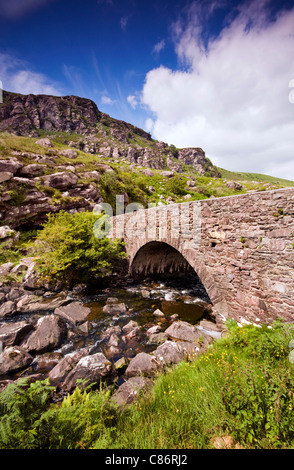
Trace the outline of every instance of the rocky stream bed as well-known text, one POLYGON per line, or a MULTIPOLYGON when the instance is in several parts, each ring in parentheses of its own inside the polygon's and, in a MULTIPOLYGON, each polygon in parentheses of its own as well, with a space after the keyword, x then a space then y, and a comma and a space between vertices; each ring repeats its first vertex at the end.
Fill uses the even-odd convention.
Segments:
POLYGON ((141 389, 150 386, 154 375, 168 366, 199 354, 216 338, 221 336, 222 324, 215 316, 208 297, 194 280, 186 276, 165 280, 147 280, 137 283, 131 280, 118 287, 113 287, 86 294, 82 292, 53 292, 26 288, 22 285, 1 287, 0 300, 0 343, 3 348, 0 365, 0 391, 12 382, 27 377, 29 381, 42 380, 48 377, 57 390, 55 397, 56 402, 79 385, 95 384, 97 387, 101 381, 113 386, 114 391, 113 398, 120 404, 130 403, 141 389))

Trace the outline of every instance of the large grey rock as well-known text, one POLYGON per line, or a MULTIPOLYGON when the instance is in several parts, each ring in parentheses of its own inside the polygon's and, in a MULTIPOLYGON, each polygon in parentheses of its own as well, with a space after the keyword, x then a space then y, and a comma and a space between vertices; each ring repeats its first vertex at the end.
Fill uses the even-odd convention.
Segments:
POLYGON ((153 353, 157 358, 159 362, 163 365, 176 364, 182 361, 185 357, 185 351, 176 343, 178 342, 170 341, 166 341, 165 343, 157 347, 157 348, 153 353))
POLYGON ((10 262, 9 262, 2 264, 0 267, 0 276, 5 276, 10 273, 14 266, 14 264, 10 262))
POLYGON ((155 356, 153 356, 144 352, 138 354, 131 360, 125 373, 127 377, 137 376, 141 375, 151 377, 155 374, 159 367, 159 364, 155 356))
POLYGON ((9 172, 1 172, 0 175, 0 183, 2 183, 9 180, 13 178, 13 173, 9 172))
POLYGON ((115 304, 108 304, 103 307, 102 311, 107 315, 114 315, 125 314, 127 311, 127 307, 125 303, 119 303, 115 304))
POLYGON ((82 323, 86 320, 88 316, 91 312, 91 308, 85 307, 81 302, 75 301, 77 302, 71 302, 70 304, 63 306, 58 307, 54 312, 57 315, 63 318, 71 323, 75 325, 82 323))
POLYGON ((35 142, 37 145, 41 145, 41 146, 49 148, 54 146, 54 145, 50 139, 48 138, 43 138, 41 139, 40 139, 35 142))
POLYGON ((2 240, 12 236, 15 235, 15 231, 8 226, 7 225, 5 226, 0 227, 0 239, 2 240))
POLYGON ((61 153, 59 154, 68 158, 74 159, 77 158, 78 154, 76 150, 72 149, 64 149, 66 150, 62 150, 58 153, 61 153))
POLYGON ((139 396, 140 392, 145 391, 151 388, 152 384, 152 380, 145 377, 131 377, 119 387, 113 395, 112 400, 116 402, 117 405, 122 407, 133 402, 139 396))
POLYGON ((18 301, 17 306, 17 311, 21 313, 34 312, 47 312, 55 310, 58 307, 62 305, 66 301, 64 299, 57 298, 51 301, 44 301, 41 297, 41 299, 33 295, 27 295, 18 301))
POLYGON ((31 164, 24 166, 18 170, 17 174, 18 176, 32 178, 43 175, 46 168, 44 165, 38 164, 31 164))
POLYGON ((33 360, 33 358, 29 353, 18 346, 12 346, 4 349, 1 356, 0 369, 0 375, 12 373, 22 369, 30 365, 33 360))
POLYGON ((86 356, 79 360, 77 364, 69 373, 65 379, 63 385, 63 389, 69 392, 73 390, 77 385, 82 388, 93 383, 97 385, 101 382, 100 381, 110 375, 112 371, 112 365, 102 353, 98 353, 86 356), (77 380, 81 380, 84 382, 77 384, 77 380))
POLYGON ((14 174, 18 171, 17 170, 23 166, 16 158, 10 158, 6 160, 0 160, 0 173, 5 172, 6 172, 14 174))
POLYGON ((66 333, 66 327, 63 319, 52 314, 40 318, 36 324, 36 328, 24 341, 21 345, 23 349, 29 352, 34 353, 38 353, 40 354, 52 350, 60 345, 66 333))
POLYGON ((76 352, 75 353, 66 355, 49 373, 49 375, 50 381, 55 383, 64 380, 70 371, 74 368, 81 358, 88 354, 88 349, 85 348, 76 352))
POLYGON ((33 325, 25 321, 21 321, 19 322, 15 322, 11 323, 11 322, 0 325, 0 340, 3 344, 3 347, 16 345, 20 343, 25 337, 29 332, 33 330, 33 325))
POLYGON ((58 172, 50 175, 46 175, 42 177, 42 181, 45 186, 49 186, 57 189, 64 190, 73 186, 78 182, 78 176, 71 172, 58 172))
POLYGON ((186 322, 182 321, 179 321, 175 322, 169 327, 165 330, 165 332, 168 336, 170 338, 174 340, 183 341, 195 342, 197 339, 201 334, 201 332, 194 326, 186 322))
POLYGON ((9 300, 2 304, 0 308, 0 318, 5 318, 10 317, 16 313, 15 304, 14 302, 9 300))

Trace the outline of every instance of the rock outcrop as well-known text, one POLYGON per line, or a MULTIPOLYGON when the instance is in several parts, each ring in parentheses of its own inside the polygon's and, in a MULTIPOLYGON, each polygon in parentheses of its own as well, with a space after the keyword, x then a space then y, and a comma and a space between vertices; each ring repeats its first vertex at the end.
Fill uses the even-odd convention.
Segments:
POLYGON ((23 135, 28 134, 37 129, 41 129, 49 131, 57 131, 74 132, 82 134, 87 134, 95 127, 100 118, 101 114, 94 102, 88 99, 71 96, 60 97, 45 95, 24 95, 3 91, 3 104, 0 108, 0 131, 7 130, 18 135, 23 135))

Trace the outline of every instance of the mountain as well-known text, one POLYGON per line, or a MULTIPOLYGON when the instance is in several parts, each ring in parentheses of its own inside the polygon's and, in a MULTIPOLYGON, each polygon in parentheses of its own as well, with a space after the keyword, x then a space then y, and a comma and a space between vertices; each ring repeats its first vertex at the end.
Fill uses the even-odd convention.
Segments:
POLYGON ((88 99, 72 96, 61 97, 42 95, 24 95, 3 91, 3 101, 0 105, 0 224, 14 227, 30 227, 41 224, 50 212, 92 210, 96 203, 104 201, 110 203, 115 209, 115 195, 124 194, 125 202, 139 202, 146 208, 148 201, 163 204, 230 195, 255 190, 273 189, 284 185, 284 181, 266 177, 252 182, 250 175, 234 174, 215 167, 201 148, 190 148, 178 149, 174 146, 154 140, 149 133, 131 124, 113 118, 99 110, 94 102, 88 99))

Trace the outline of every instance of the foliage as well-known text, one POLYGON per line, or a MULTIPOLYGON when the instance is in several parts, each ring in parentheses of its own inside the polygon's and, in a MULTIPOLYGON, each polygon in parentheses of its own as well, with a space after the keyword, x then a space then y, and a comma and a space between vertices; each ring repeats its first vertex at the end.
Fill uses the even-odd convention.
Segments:
POLYGON ((99 239, 100 230, 94 232, 94 227, 100 216, 95 215, 90 212, 85 212, 72 214, 62 211, 56 214, 49 214, 48 219, 44 224, 44 228, 39 233, 36 240, 36 244, 35 253, 38 257, 37 266, 43 280, 53 284, 59 281, 70 287, 79 282, 90 283, 99 278, 111 275, 117 264, 120 260, 124 259, 126 255, 123 251, 123 244, 118 240, 112 241, 105 237, 99 239))
POLYGON ((165 189, 166 191, 176 195, 184 195, 188 193, 185 189, 186 185, 186 179, 184 178, 180 175, 177 174, 171 178, 167 181, 165 185, 165 189))
POLYGON ((232 320, 227 322, 228 332, 226 336, 215 341, 206 352, 194 360, 184 361, 155 378, 153 390, 148 394, 144 393, 133 405, 119 410, 111 399, 111 391, 106 389, 82 391, 78 388, 59 403, 49 403, 52 390, 47 381, 36 382, 28 387, 22 382, 9 385, 0 396, 0 448, 8 448, 72 449, 77 448, 149 448, 160 449, 213 448, 215 437, 231 435, 233 446, 244 448, 292 448, 294 444, 294 426, 293 419, 294 395, 293 391, 294 381, 293 365, 288 361, 289 341, 294 338, 294 326, 278 321, 273 323, 270 328, 265 326, 260 328, 250 325, 240 327, 232 320))
POLYGON ((48 408, 50 394, 55 389, 49 385, 49 379, 41 382, 37 381, 28 386, 27 379, 21 379, 16 383, 10 384, 0 395, 0 448, 4 449, 27 448, 35 448, 34 444, 36 431, 34 424, 48 408))

